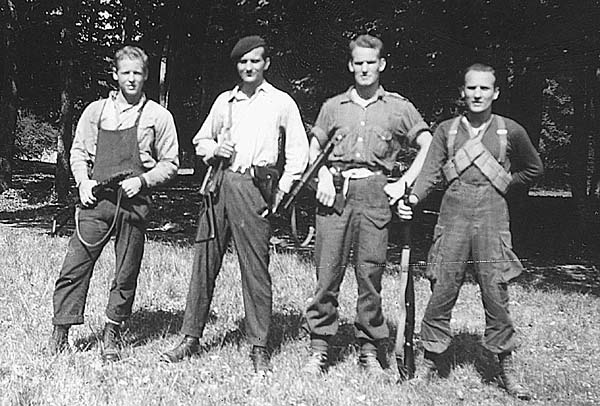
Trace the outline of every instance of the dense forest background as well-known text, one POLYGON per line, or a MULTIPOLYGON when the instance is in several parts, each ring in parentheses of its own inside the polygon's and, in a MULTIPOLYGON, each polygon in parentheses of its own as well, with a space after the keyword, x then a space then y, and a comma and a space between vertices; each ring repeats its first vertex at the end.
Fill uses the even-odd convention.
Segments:
POLYGON ((351 0, 163 0, 0 0, 0 191, 9 187, 14 159, 25 157, 38 158, 43 152, 57 150, 56 191, 59 200, 66 196, 69 186, 68 154, 74 124, 86 104, 105 95, 114 85, 110 76, 110 57, 121 43, 137 43, 151 55, 150 77, 147 83, 147 95, 167 106, 174 115, 179 132, 183 165, 191 165, 193 151, 190 141, 218 93, 233 86, 237 77, 228 55, 235 41, 243 35, 259 34, 268 39, 273 49, 269 81, 290 93, 298 103, 307 126, 313 122, 324 99, 347 88, 352 80, 346 68, 348 40, 365 31, 384 39, 388 66, 381 79, 384 86, 409 98, 432 125, 456 113, 461 108, 457 90, 462 68, 476 60, 491 63, 499 72, 501 95, 495 111, 513 117, 524 125, 540 151, 547 169, 543 185, 569 189, 584 211, 597 191, 600 166, 599 134, 600 0, 442 0, 438 1, 404 0, 355 1, 351 0))

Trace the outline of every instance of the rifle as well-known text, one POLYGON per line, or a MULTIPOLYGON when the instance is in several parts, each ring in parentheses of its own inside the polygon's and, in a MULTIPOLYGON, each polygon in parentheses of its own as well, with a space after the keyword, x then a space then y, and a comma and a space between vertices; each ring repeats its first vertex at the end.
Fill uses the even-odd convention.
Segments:
MULTIPOLYGON (((413 339, 415 322, 415 308, 414 279, 409 265, 411 245, 411 220, 400 219, 403 224, 402 231, 402 248, 400 265, 401 271, 400 286, 400 303, 402 307, 402 312, 398 324, 394 351, 401 382, 414 377, 415 370, 414 347, 413 339)), ((411 193, 411 189, 407 185, 403 199, 405 205, 409 205, 409 197, 411 193)))
MULTIPOLYGON (((329 141, 315 160, 303 174, 301 178, 294 183, 290 191, 282 200, 278 206, 273 209, 274 212, 288 211, 292 205, 290 220, 293 235, 300 246, 307 246, 314 234, 314 227, 310 227, 307 237, 300 242, 297 231, 297 215, 294 203, 299 193, 307 187, 313 190, 317 190, 317 184, 316 180, 319 169, 324 165, 333 150, 345 137, 347 133, 338 131, 338 127, 334 127, 329 133, 329 141)), ((336 197, 333 208, 337 213, 342 213, 344 206, 344 200, 336 197)))
MULTIPOLYGON (((119 187, 119 183, 133 175, 133 170, 125 170, 114 175, 94 185, 92 189, 92 194, 96 197, 105 192, 117 189, 119 187)), ((56 236, 59 231, 65 226, 69 219, 74 217, 76 207, 81 205, 79 198, 78 196, 76 199, 54 217, 50 234, 52 236, 56 236)))

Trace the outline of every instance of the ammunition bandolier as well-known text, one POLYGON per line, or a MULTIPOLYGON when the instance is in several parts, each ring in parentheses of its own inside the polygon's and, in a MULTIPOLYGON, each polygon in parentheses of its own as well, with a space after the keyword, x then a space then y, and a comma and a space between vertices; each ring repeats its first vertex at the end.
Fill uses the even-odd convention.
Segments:
POLYGON ((452 123, 448 134, 447 145, 449 159, 442 169, 448 183, 451 183, 459 177, 464 171, 472 165, 475 165, 481 172, 500 193, 505 194, 508 187, 512 179, 510 172, 505 168, 507 143, 507 132, 505 123, 502 117, 495 115, 491 119, 497 121, 497 128, 496 132, 500 145, 500 152, 497 160, 488 149, 483 145, 482 140, 485 131, 481 131, 477 136, 467 141, 458 151, 454 152, 454 146, 461 117, 457 117, 452 123))

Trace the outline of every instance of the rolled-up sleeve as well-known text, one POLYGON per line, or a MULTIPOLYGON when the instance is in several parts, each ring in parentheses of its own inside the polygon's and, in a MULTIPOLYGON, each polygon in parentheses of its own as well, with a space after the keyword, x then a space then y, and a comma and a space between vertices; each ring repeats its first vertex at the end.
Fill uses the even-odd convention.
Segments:
POLYGON ((279 182, 279 187, 282 191, 287 193, 291 188, 293 181, 300 178, 306 167, 308 160, 308 140, 301 117, 299 110, 295 102, 291 98, 288 98, 281 122, 284 127, 286 136, 285 155, 285 164, 283 172, 279 182))
POLYGON ((89 104, 84 110, 77 124, 75 135, 70 152, 70 164, 73 175, 78 187, 82 181, 89 179, 90 171, 93 165, 98 132, 97 123, 100 113, 100 109, 102 105, 102 101, 97 101, 89 104))
POLYGON ((179 158, 178 154, 179 150, 177 133, 173 117, 169 111, 161 108, 161 112, 156 114, 156 119, 154 127, 154 144, 157 161, 155 166, 147 172, 142 175, 146 181, 148 187, 153 187, 164 183, 176 176, 179 165, 179 158))
POLYGON ((212 158, 218 145, 215 138, 219 131, 218 126, 218 114, 227 102, 226 99, 226 94, 221 94, 214 102, 208 115, 204 121, 200 129, 193 138, 192 142, 195 147, 196 155, 203 157, 205 162, 212 158))
POLYGON ((410 144, 414 144, 417 137, 422 131, 429 131, 430 129, 426 122, 424 120, 421 115, 411 102, 405 100, 399 122, 401 132, 405 134, 410 144))

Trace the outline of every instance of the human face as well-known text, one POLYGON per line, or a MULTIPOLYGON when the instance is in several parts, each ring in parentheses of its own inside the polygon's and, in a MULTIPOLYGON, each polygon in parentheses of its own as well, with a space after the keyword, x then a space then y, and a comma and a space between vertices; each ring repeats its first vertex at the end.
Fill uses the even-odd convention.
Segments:
POLYGON ((386 63, 385 58, 381 58, 378 49, 361 47, 355 47, 352 51, 352 57, 348 65, 350 72, 354 73, 355 83, 356 87, 378 87, 380 73, 385 69, 386 63))
POLYGON ((487 72, 471 70, 466 73, 465 78, 465 84, 461 92, 462 97, 465 101, 470 112, 475 114, 491 112, 493 101, 497 100, 499 94, 499 90, 495 85, 495 75, 491 72, 487 72))
POLYGON ((237 67, 238 73, 244 85, 258 86, 264 81, 264 73, 268 68, 270 64, 270 58, 264 58, 264 47, 257 47, 245 54, 238 60, 236 65, 237 67))
POLYGON ((119 88, 123 96, 130 102, 135 102, 141 97, 143 90, 143 86, 147 78, 147 73, 144 68, 143 62, 138 59, 132 59, 127 57, 117 61, 117 66, 113 71, 113 78, 118 82, 119 88))

